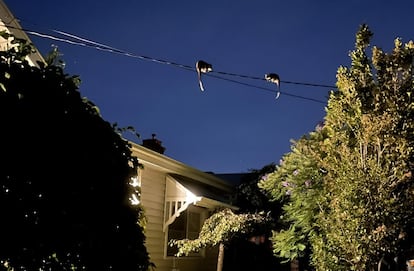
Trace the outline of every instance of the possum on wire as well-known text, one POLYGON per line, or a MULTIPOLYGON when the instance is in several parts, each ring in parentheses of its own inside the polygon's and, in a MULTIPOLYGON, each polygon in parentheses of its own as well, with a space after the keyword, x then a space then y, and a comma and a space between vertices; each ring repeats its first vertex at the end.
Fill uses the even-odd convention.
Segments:
POLYGON ((200 60, 196 62, 196 69, 198 76, 199 86, 202 92, 203 90, 204 92, 203 82, 202 84, 201 77, 201 73, 207 73, 211 71, 212 71, 212 65, 202 60, 200 60))
POLYGON ((276 84, 278 87, 275 99, 278 99, 280 95, 280 79, 278 74, 274 73, 268 73, 270 74, 265 74, 265 79, 270 82, 276 84))

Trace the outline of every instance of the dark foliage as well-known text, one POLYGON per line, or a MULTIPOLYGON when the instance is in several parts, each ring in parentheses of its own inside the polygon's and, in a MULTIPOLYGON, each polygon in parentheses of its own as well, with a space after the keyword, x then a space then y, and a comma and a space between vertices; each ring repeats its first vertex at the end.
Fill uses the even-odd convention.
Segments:
POLYGON ((256 169, 250 170, 250 172, 242 177, 240 183, 236 189, 236 205, 240 208, 238 213, 249 213, 264 212, 269 214, 273 221, 272 225, 267 225, 268 229, 264 231, 269 231, 279 227, 278 221, 282 211, 281 209, 282 203, 281 201, 272 201, 269 199, 270 197, 267 192, 259 188, 258 183, 262 180, 266 180, 269 174, 275 171, 276 165, 272 163, 258 170, 256 169))
POLYGON ((141 224, 142 210, 139 205, 132 206, 128 198, 133 193, 137 192, 129 184, 131 178, 135 175, 139 165, 137 159, 133 157, 128 142, 121 137, 108 122, 102 119, 95 105, 81 97, 78 87, 79 81, 77 77, 66 75, 60 66, 40 64, 40 68, 30 66, 23 58, 29 47, 22 41, 18 41, 19 46, 27 50, 12 50, 1 52, 0 75, 0 123, 1 127, 0 140, 0 250, 1 270, 53 270, 148 270, 149 258, 144 244, 145 238, 141 224))

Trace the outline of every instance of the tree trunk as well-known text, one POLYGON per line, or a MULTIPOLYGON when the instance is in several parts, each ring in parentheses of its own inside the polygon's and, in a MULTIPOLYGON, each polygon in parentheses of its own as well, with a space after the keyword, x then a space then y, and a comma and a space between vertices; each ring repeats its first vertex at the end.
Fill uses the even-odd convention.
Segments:
POLYGON ((224 244, 222 243, 219 244, 219 249, 217 265, 217 271, 222 271, 223 267, 224 253, 224 244))

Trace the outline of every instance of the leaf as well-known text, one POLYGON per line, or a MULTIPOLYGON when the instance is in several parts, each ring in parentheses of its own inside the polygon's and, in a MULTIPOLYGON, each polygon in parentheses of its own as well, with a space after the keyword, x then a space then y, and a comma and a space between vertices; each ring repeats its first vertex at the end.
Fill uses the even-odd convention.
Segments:
POLYGON ((2 92, 7 92, 6 88, 3 83, 0 83, 0 88, 4 91, 2 92))
POLYGON ((304 251, 306 247, 304 244, 298 244, 297 246, 299 251, 304 251))

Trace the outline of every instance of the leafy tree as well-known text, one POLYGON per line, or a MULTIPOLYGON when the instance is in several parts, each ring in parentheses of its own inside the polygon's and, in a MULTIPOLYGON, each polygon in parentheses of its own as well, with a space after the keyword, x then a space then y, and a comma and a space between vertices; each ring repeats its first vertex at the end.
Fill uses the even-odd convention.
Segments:
POLYGON ((318 152, 320 143, 323 136, 320 125, 315 131, 297 141, 292 142, 291 152, 285 155, 276 168, 275 172, 268 175, 266 179, 262 179, 258 186, 272 196, 272 200, 284 203, 281 218, 281 225, 282 229, 277 231, 273 238, 274 244, 274 252, 287 261, 302 258, 306 256, 308 251, 306 249, 309 245, 309 239, 318 234, 314 227, 315 221, 315 215, 318 211, 319 207, 319 203, 324 196, 322 188, 322 179, 326 172, 323 168, 319 167, 317 162, 313 157, 314 152, 318 152))
POLYGON ((362 25, 357 33, 355 49, 350 55, 352 62, 350 68, 340 67, 337 74, 338 91, 331 93, 327 109, 324 125, 300 140, 292 148, 292 152, 285 156, 284 161, 266 181, 261 182, 261 187, 271 193, 274 198, 280 198, 285 193, 289 194, 289 200, 285 207, 285 220, 290 227, 275 236, 275 248, 283 257, 294 258, 307 247, 312 251, 312 263, 317 270, 373 270, 397 257, 401 261, 407 248, 407 240, 412 240, 414 215, 414 184, 412 175, 414 140, 413 104, 412 95, 414 87, 413 73, 414 43, 411 41, 404 45, 400 39, 396 39, 394 48, 391 53, 385 53, 379 48, 373 46, 371 58, 367 55, 372 33, 366 25, 362 25))
POLYGON ((266 224, 270 222, 270 217, 263 213, 249 214, 250 213, 238 214, 234 213, 231 209, 226 208, 215 213, 206 220, 203 225, 198 238, 193 240, 186 239, 182 240, 175 240, 171 243, 174 245, 178 245, 179 248, 177 256, 187 255, 192 252, 197 251, 202 248, 215 246, 224 243, 228 243, 234 238, 248 235, 255 231, 261 231, 261 228, 266 226, 266 224))
MULTIPOLYGON (((139 189, 134 181, 139 165, 137 158, 132 156, 130 146, 109 123, 103 120, 94 104, 81 96, 78 88, 80 81, 78 77, 65 74, 61 65, 38 63, 38 67, 30 66, 25 58, 34 48, 24 40, 12 40, 16 46, 5 52, 0 52, 0 122, 2 129, 0 136, 0 214, 2 218, 0 225, 0 270, 147 270, 150 264, 145 245, 143 209, 139 203, 139 189)), ((4 33, 5 38, 12 38, 4 33)))
POLYGON ((267 215, 263 213, 255 213, 253 214, 249 213, 235 214, 231 209, 225 208, 227 209, 219 210, 216 212, 205 221, 198 237, 193 240, 186 239, 180 240, 173 240, 171 245, 178 245, 178 251, 177 256, 183 256, 206 247, 213 247, 219 245, 218 266, 217 270, 222 270, 224 255, 224 246, 232 241, 232 240, 250 235, 254 232, 262 232, 266 231, 265 227, 269 225, 272 219, 267 215))

